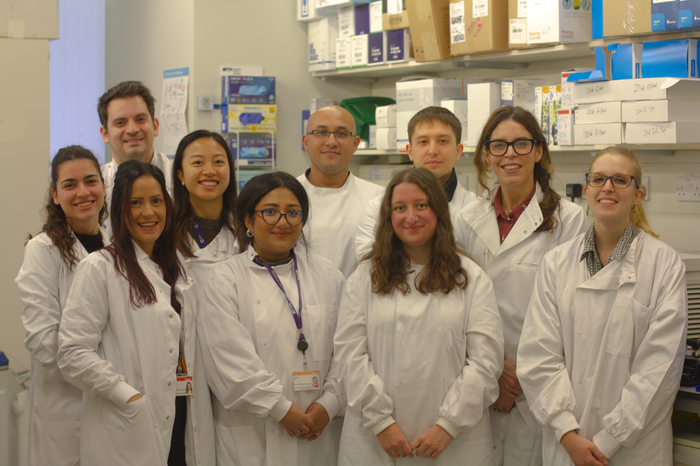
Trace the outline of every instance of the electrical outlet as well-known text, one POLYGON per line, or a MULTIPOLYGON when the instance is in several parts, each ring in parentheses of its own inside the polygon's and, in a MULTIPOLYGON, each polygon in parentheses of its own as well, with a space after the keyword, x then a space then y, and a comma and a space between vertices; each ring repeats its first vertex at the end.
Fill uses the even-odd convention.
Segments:
POLYGON ((676 198, 680 201, 700 201, 700 176, 689 175, 687 176, 679 176, 676 180, 676 198))

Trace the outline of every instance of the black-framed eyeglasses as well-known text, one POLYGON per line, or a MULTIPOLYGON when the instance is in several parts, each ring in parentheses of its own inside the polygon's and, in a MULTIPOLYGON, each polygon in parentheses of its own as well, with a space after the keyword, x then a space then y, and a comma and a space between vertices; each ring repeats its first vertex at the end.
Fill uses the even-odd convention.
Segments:
POLYGON ((320 139, 328 139, 330 136, 330 134, 333 134, 336 140, 343 141, 353 137, 354 135, 350 131, 344 130, 340 130, 332 131, 321 129, 316 129, 306 133, 316 137, 320 139))
POLYGON ((297 226, 302 222, 303 218, 303 212, 300 210, 291 210, 285 213, 282 213, 276 209, 265 209, 261 210, 256 210, 253 212, 260 212, 263 220, 270 225, 276 225, 280 220, 284 216, 287 222, 291 226, 297 226))
POLYGON ((614 188, 625 189, 631 185, 633 179, 639 188, 639 183, 633 175, 617 174, 611 176, 595 173, 586 173, 585 177, 587 185, 593 187, 603 187, 609 178, 614 188))
POLYGON ((534 146, 538 143, 535 139, 520 138, 510 142, 500 140, 484 141, 484 146, 490 155, 499 157, 505 155, 509 147, 513 147, 515 154, 520 155, 526 155, 532 152, 534 146))

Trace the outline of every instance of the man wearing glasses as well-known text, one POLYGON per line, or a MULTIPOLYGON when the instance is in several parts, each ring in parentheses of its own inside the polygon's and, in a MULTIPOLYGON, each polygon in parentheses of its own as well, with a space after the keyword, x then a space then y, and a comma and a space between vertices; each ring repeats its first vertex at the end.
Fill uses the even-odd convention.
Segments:
POLYGON ((369 201, 384 192, 382 187, 354 176, 349 170, 349 163, 361 139, 357 136, 354 118, 347 110, 336 106, 328 106, 318 110, 311 115, 308 124, 308 131, 302 138, 303 144, 309 155, 311 166, 298 179, 306 190, 311 204, 309 220, 304 227, 303 233, 311 251, 331 260, 347 279, 356 264, 354 246, 358 221, 364 207, 369 201))

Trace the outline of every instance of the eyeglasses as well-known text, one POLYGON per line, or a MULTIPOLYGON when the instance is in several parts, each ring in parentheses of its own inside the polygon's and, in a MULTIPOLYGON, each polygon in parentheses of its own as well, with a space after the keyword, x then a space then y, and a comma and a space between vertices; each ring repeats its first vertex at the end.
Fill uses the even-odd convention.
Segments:
POLYGON ((587 185, 594 187, 603 187, 609 178, 610 179, 613 187, 623 189, 629 187, 633 179, 639 188, 639 184, 634 176, 623 174, 618 174, 610 176, 594 173, 587 173, 585 176, 587 185))
POLYGON ((331 131, 320 129, 315 129, 306 134, 312 135, 320 139, 328 139, 330 136, 330 134, 334 134, 334 137, 339 141, 344 141, 349 139, 353 137, 352 133, 346 130, 331 131))
POLYGON ((287 222, 291 226, 298 226, 302 222, 303 218, 303 212, 299 210, 291 210, 285 213, 281 213, 281 212, 275 209, 265 209, 263 210, 256 210, 253 212, 260 212, 263 220, 269 225, 276 225, 280 220, 284 216, 287 222))
POLYGON ((499 157, 505 155, 508 150, 508 147, 512 146, 516 155, 525 155, 529 154, 537 143, 538 142, 534 139, 521 138, 511 142, 499 140, 485 141, 484 146, 490 154, 490 155, 499 157))

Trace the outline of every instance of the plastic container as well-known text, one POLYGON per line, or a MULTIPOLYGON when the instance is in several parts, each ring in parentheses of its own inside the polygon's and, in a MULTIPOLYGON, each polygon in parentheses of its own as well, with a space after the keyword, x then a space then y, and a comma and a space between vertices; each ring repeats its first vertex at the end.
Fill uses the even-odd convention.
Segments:
POLYGON ((356 98, 345 99, 341 101, 340 106, 350 112, 355 119, 357 136, 358 134, 362 140, 368 140, 369 136, 369 126, 376 124, 375 119, 375 112, 377 107, 389 105, 397 103, 394 99, 383 97, 360 97, 356 98))

